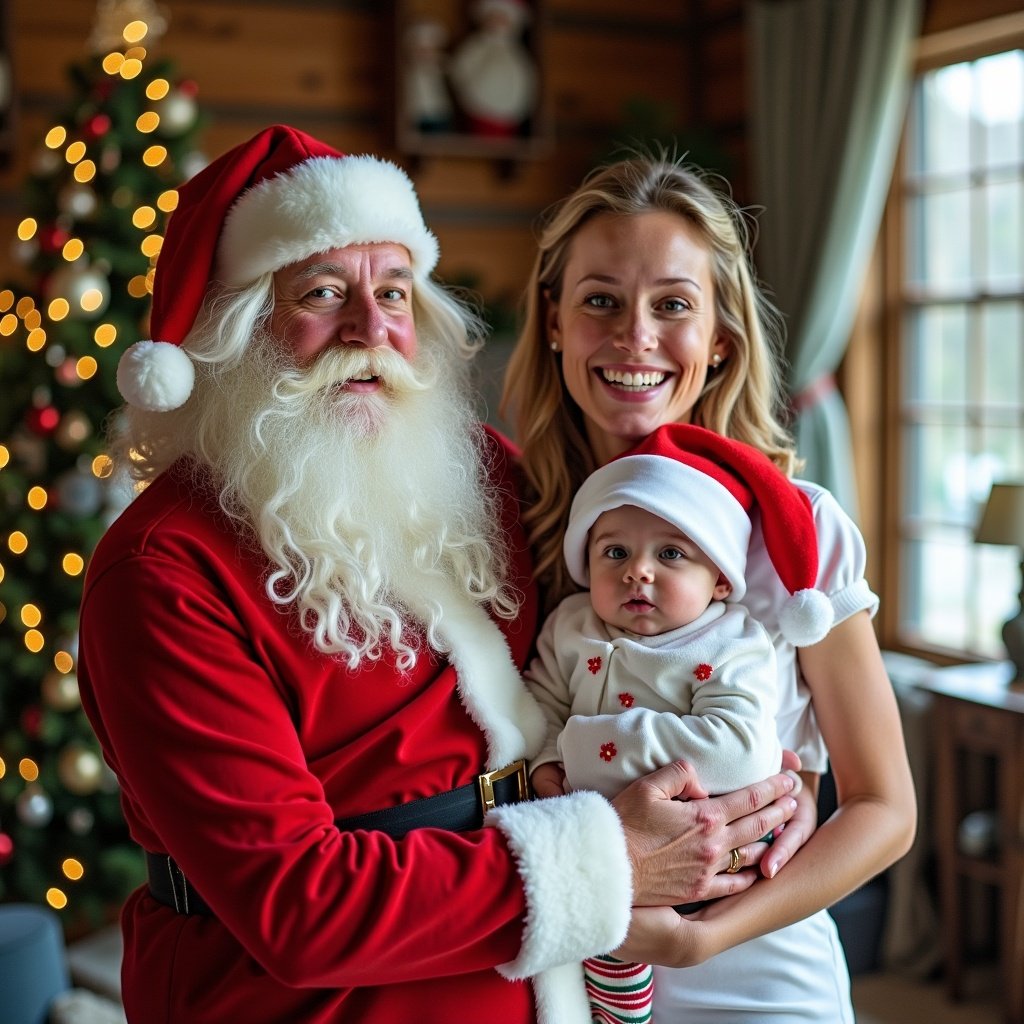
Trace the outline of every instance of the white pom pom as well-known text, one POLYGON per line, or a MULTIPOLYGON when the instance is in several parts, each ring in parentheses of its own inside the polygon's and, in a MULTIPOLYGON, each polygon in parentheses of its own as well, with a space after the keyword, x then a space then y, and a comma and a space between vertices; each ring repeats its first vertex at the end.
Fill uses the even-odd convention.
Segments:
POLYGON ((779 623, 783 637, 797 647, 809 646, 823 639, 831 629, 834 619, 834 613, 830 600, 819 590, 805 589, 797 592, 785 602, 780 612, 779 623))
POLYGON ((187 400, 193 389, 195 372, 191 360, 179 346, 168 343, 145 340, 135 343, 122 354, 117 371, 117 387, 128 404, 150 411, 168 411, 179 407, 187 400))

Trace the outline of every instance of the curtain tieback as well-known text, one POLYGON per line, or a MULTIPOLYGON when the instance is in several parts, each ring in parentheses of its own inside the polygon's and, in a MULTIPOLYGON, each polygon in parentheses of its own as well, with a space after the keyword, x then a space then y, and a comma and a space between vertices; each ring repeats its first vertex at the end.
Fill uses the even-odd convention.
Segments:
POLYGON ((831 373, 823 373, 812 381, 804 388, 790 398, 789 407, 791 413, 794 417, 801 414, 809 408, 820 403, 826 397, 837 389, 836 377, 831 373))

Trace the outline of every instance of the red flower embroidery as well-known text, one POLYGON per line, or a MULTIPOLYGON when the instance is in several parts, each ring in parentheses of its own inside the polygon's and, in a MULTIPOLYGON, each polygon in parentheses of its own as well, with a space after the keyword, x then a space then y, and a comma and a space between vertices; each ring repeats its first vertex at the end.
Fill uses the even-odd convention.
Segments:
POLYGON ((600 757, 607 762, 609 762, 616 756, 617 752, 616 745, 612 742, 603 743, 600 749, 600 757))
POLYGON ((602 665, 602 658, 598 656, 596 657, 592 657, 588 659, 587 666, 591 674, 597 674, 602 665))
POLYGON ((618 695, 619 703, 625 708, 629 708, 633 706, 635 702, 634 696, 631 693, 623 692, 618 695))
POLYGON ((712 674, 712 666, 706 663, 701 663, 694 669, 694 674, 698 681, 706 681, 712 674))

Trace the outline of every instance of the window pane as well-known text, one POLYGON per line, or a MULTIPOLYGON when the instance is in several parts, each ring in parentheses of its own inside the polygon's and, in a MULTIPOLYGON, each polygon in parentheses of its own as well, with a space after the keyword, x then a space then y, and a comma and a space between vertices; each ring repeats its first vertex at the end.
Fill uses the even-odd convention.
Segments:
POLYGON ((978 617, 976 643, 979 653, 989 657, 1000 658, 1006 656, 1001 637, 1001 630, 1005 621, 1015 615, 1019 604, 1017 596, 1021 584, 1020 555, 1014 548, 989 545, 976 545, 979 585, 977 589, 977 611, 978 617))
POLYGON ((975 457, 976 473, 973 482, 973 492, 979 502, 983 502, 987 497, 989 486, 993 482, 1015 478, 1024 478, 1024 459, 1022 455, 1022 430, 1020 424, 1015 421, 1006 424, 990 425, 978 432, 979 451, 975 457))
POLYGON ((923 79, 917 93, 914 106, 915 120, 911 160, 912 169, 918 173, 945 173, 966 171, 969 159, 971 84, 969 64, 957 64, 934 72, 923 79))
POLYGON ((1024 50, 1014 50, 977 61, 977 115, 985 131, 985 149, 986 163, 990 166, 1007 165, 1020 162, 1024 157, 1024 143, 1020 125, 1024 103, 1024 50))
POLYGON ((965 402, 967 396, 965 367, 967 363, 967 319, 965 306, 960 305, 926 307, 912 311, 908 319, 907 342, 907 363, 904 374, 904 384, 907 400, 911 402, 965 402))
POLYGON ((1024 406, 1024 394, 1022 390, 1024 351, 1024 302, 1003 301, 984 303, 981 313, 982 362, 982 401, 988 406, 1024 406))
POLYGON ((989 226, 986 264, 989 286, 995 290, 1020 288, 1024 279, 1024 221, 1022 217, 1022 194, 1024 190, 1024 182, 1019 180, 1002 183, 994 183, 987 190, 988 209, 986 222, 989 226))
POLYGON ((964 425, 920 424, 907 429, 904 453, 904 465, 914 469, 905 475, 904 509, 907 515, 929 521, 957 522, 966 523, 972 515, 971 476, 978 471, 967 448, 967 436, 964 425))
POLYGON ((911 199, 908 205, 908 276, 911 283, 933 290, 967 285, 970 275, 970 246, 971 230, 970 207, 971 189, 959 188, 944 192, 924 195, 911 199))
POLYGON ((947 648, 968 648, 969 620, 967 599, 970 578, 968 550, 958 532, 934 531, 925 539, 907 544, 912 553, 905 562, 917 568, 922 595, 926 595, 915 621, 906 621, 905 626, 927 643, 947 648))

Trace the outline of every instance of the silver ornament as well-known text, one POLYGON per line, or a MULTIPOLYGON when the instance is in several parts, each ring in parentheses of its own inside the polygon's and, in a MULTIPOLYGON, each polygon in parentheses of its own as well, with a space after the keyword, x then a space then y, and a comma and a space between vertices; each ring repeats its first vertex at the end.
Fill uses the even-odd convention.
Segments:
POLYGON ((76 320, 91 319, 100 315, 107 307, 110 297, 110 288, 108 279, 83 259, 61 267, 48 278, 46 288, 47 301, 52 301, 56 298, 65 298, 69 304, 69 317, 76 320), (83 299, 87 302, 88 308, 83 306, 83 299))
POLYGON ((69 812, 66 819, 69 830, 74 834, 80 836, 88 835, 92 830, 95 823, 95 815, 88 808, 80 807, 76 807, 69 812))
POLYGON ((103 485, 93 474, 72 470, 58 477, 55 486, 59 507, 75 518, 86 518, 92 516, 100 509, 103 503, 103 485))
POLYGON ((53 804, 51 799, 42 787, 31 783, 19 796, 16 801, 16 812, 21 822, 27 826, 35 828, 42 828, 49 824, 53 816, 53 804))

